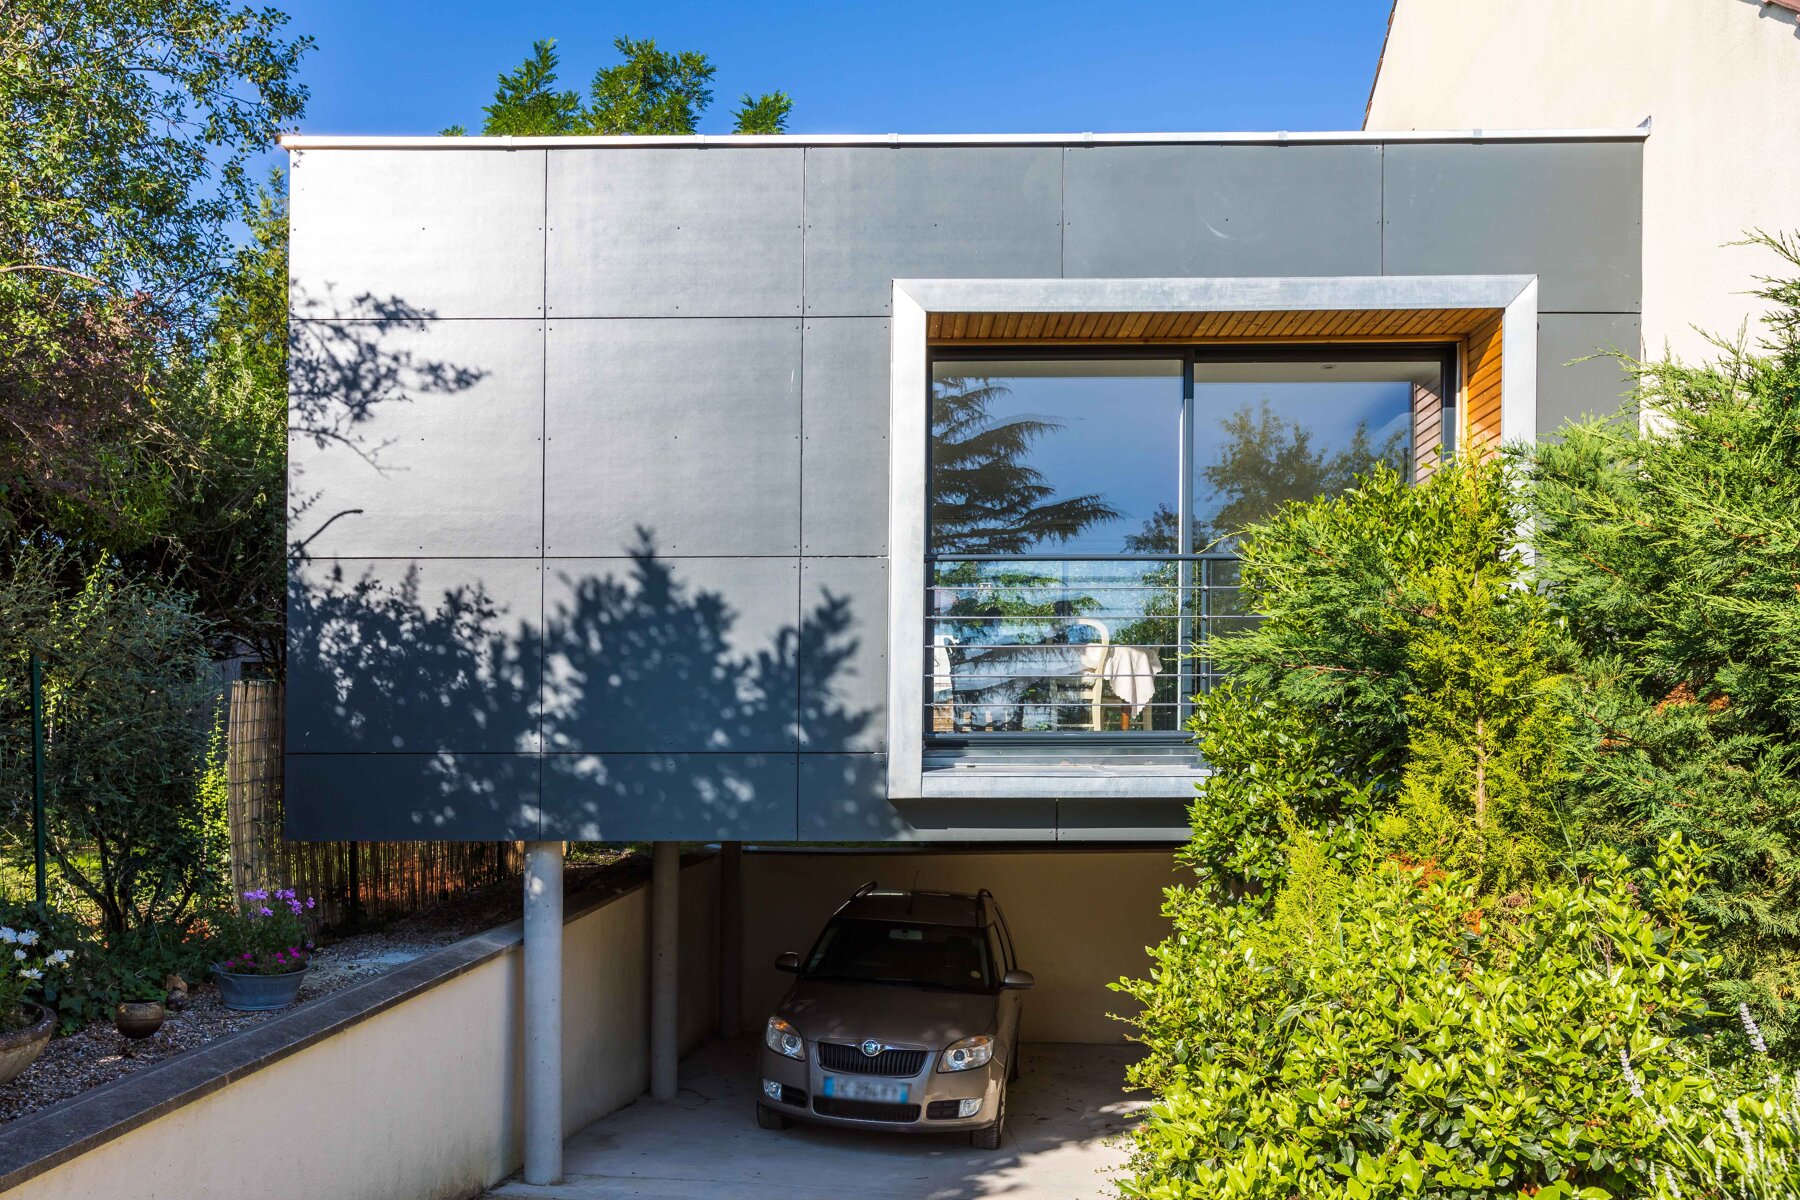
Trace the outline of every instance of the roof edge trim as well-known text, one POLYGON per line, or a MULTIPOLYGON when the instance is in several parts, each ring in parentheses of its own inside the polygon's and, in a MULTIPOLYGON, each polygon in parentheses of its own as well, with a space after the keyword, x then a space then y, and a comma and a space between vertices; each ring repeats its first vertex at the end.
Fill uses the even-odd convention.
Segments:
POLYGON ((503 150, 537 149, 697 147, 738 148, 868 146, 1066 146, 1251 144, 1262 145, 1400 143, 1404 142, 1643 141, 1650 131, 1642 127, 1535 130, 1355 131, 1301 132, 963 134, 848 134, 516 137, 415 135, 393 136, 283 133, 277 143, 290 151, 317 149, 503 150))

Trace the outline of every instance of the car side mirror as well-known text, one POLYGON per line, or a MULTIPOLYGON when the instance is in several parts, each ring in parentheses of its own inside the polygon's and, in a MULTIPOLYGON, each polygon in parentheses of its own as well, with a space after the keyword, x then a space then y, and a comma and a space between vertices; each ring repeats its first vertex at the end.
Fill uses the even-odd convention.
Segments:
POLYGON ((1012 990, 1028 990, 1035 986, 1035 978, 1031 972, 1015 969, 1005 973, 1001 982, 1002 988, 1012 990))
POLYGON ((779 954, 775 961, 775 968, 779 971, 798 974, 800 970, 800 957, 797 952, 790 951, 779 954))

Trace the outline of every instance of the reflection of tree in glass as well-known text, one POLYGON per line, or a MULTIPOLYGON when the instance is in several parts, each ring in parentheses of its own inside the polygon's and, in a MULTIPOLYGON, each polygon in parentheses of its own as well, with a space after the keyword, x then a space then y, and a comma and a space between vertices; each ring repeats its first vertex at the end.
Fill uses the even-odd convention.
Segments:
POLYGON ((1268 519, 1286 502, 1335 495, 1347 489, 1355 478, 1382 462, 1404 475, 1410 446, 1408 430, 1398 430, 1377 447, 1370 439, 1366 422, 1359 422, 1348 444, 1334 452, 1329 446, 1314 447, 1313 432, 1298 421, 1277 414, 1265 398, 1255 412, 1247 406, 1226 418, 1220 427, 1229 440, 1218 462, 1201 469, 1205 479, 1222 502, 1211 518, 1212 536, 1202 540, 1197 520, 1195 545, 1234 534, 1249 524, 1268 519))
POLYGON ((1054 488, 1028 460, 1035 441, 1064 427, 1056 422, 1033 417, 994 418, 989 407, 1010 392, 1006 386, 984 378, 948 378, 934 381, 931 417, 932 508, 931 537, 935 551, 970 553, 1022 553, 1047 540, 1068 541, 1096 522, 1115 519, 1121 514, 1097 494, 1056 499, 1054 488))

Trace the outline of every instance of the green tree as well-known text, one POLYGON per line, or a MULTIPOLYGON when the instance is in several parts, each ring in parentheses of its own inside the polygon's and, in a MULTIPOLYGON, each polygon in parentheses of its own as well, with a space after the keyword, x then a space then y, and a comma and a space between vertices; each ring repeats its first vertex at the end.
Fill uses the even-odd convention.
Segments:
POLYGON ((930 517, 933 548, 941 552, 1018 554, 1050 541, 1067 541, 1089 526, 1120 515, 1098 494, 1057 498, 1054 487, 1028 462, 1034 442, 1063 427, 1054 421, 1028 417, 995 419, 990 407, 1007 392, 1005 385, 979 378, 954 378, 934 381, 931 403, 930 453, 932 491, 930 517))
MULTIPOLYGON (((1764 1014, 1768 1043, 1783 1057, 1800 1055, 1800 702, 1800 282, 1769 280, 1759 292, 1775 306, 1767 342, 1757 351, 1739 342, 1723 343, 1716 364, 1626 363, 1640 381, 1633 412, 1572 427, 1534 455, 1531 494, 1539 575, 1581 653, 1579 734, 1571 786, 1578 803, 1604 837, 1643 856, 1668 832, 1679 832, 1711 848, 1711 883, 1697 899, 1725 961, 1716 996, 1725 1007, 1744 1000, 1764 1014)), ((1800 241, 1764 236, 1760 240, 1800 269, 1800 241)))
MULTIPOLYGON (((613 43, 623 62, 600 68, 591 81, 586 104, 577 92, 558 87, 559 62, 553 38, 534 42, 531 53, 515 70, 500 74, 493 102, 486 106, 482 134, 524 136, 603 135, 692 135, 713 99, 712 82, 717 69, 707 54, 691 51, 672 52, 660 49, 653 39, 618 38, 613 43)), ((764 134, 785 132, 793 102, 786 92, 775 91, 758 97, 743 96, 734 117, 736 133, 764 134)), ((458 124, 445 129, 445 135, 463 136, 467 128, 458 124)))
POLYGON ((88 548, 70 563, 138 551, 167 526, 181 478, 200 451, 174 416, 179 399, 196 383, 195 359, 212 323, 212 303, 230 262, 227 222, 253 194, 244 167, 302 107, 306 93, 293 76, 309 39, 282 37, 285 16, 215 0, 17 0, 0 11, 0 273, 0 533, 10 545, 32 536, 88 548))

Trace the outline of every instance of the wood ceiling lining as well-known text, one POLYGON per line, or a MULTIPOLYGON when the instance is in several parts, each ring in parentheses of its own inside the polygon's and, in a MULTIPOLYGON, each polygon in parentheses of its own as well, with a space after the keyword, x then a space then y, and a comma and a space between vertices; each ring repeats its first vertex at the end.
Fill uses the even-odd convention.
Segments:
POLYGON ((1215 341, 1372 340, 1458 341, 1501 315, 1498 309, 1306 310, 1230 312, 1030 312, 932 313, 928 315, 927 338, 934 344, 1131 343, 1215 341))

